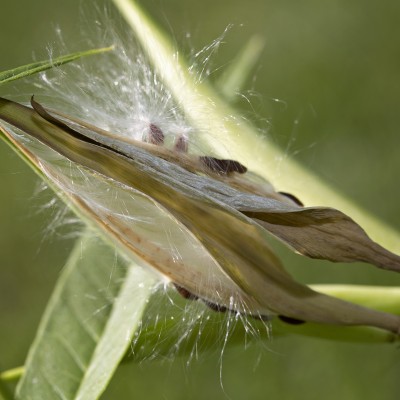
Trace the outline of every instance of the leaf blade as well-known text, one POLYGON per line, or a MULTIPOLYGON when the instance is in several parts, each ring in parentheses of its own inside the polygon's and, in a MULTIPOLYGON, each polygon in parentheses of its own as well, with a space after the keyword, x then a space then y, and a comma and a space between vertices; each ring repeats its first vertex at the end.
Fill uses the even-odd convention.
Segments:
POLYGON ((233 103, 237 96, 243 88, 244 84, 248 79, 256 64, 259 59, 265 45, 265 40, 259 35, 253 35, 240 51, 231 64, 224 73, 217 83, 217 86, 223 96, 228 102, 233 103))
POLYGON ((130 267, 120 293, 113 306, 113 311, 107 322, 106 328, 104 333, 97 345, 91 361, 90 365, 85 374, 75 398, 83 400, 96 399, 101 395, 130 345, 133 334, 138 329, 142 314, 147 304, 148 297, 151 294, 154 281, 154 276, 142 268, 130 267))
POLYGON ((65 64, 76 60, 83 57, 102 53, 114 49, 111 45, 110 47, 94 49, 73 53, 55 58, 55 59, 41 61, 14 68, 10 70, 0 72, 0 85, 32 75, 50 69, 54 67, 60 66, 65 64))
MULTIPOLYGON (((115 251, 101 243, 88 232, 74 249, 58 282, 47 307, 28 357, 25 372, 17 388, 17 397, 23 399, 77 399, 77 393, 85 391, 87 398, 96 399, 104 389, 129 344, 127 341, 112 341, 111 332, 116 322, 129 332, 136 327, 136 321, 121 319, 121 300, 125 304, 127 294, 123 284, 128 281, 128 287, 132 288, 134 275, 120 264, 115 265, 115 251), (106 340, 110 340, 116 347, 116 353, 107 358, 112 363, 99 365, 99 345, 106 340), (95 388, 89 384, 95 376, 102 377, 95 388), (117 310, 113 307, 116 296, 117 310)), ((141 309, 139 303, 137 316, 141 309)))

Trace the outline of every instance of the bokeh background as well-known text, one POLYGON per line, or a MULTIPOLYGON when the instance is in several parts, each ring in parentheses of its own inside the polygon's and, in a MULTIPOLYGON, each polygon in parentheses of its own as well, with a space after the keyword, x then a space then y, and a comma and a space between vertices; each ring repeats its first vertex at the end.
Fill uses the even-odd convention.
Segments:
MULTIPOLYGON (((358 0, 321 2, 316 0, 293 1, 251 0, 213 0, 148 0, 142 4, 187 54, 203 47, 220 35, 227 25, 234 24, 212 62, 210 79, 216 81, 251 35, 260 34, 265 40, 265 49, 243 92, 251 100, 236 103, 244 114, 286 150, 287 155, 296 158, 350 198, 396 228, 400 229, 399 151, 400 139, 400 2, 395 0, 373 1, 358 0)), ((120 367, 103 399, 201 399, 205 398, 254 399, 398 399, 400 391, 400 353, 397 345, 375 345, 347 344, 299 337, 272 340, 261 353, 259 346, 228 348, 224 353, 206 354, 188 366, 184 357, 170 361, 131 363, 120 367)), ((41 315, 73 242, 63 234, 45 235, 46 228, 55 218, 57 207, 43 211, 44 197, 35 194, 38 183, 34 175, 4 143, 0 143, 0 370, 22 365, 41 315)), ((40 0, 1 0, 0 71, 45 57, 48 45, 57 48, 56 26, 60 26, 66 43, 74 43, 73 49, 86 48, 79 32, 82 1, 40 0)), ((347 265, 305 260, 284 252, 284 262, 302 282, 325 282, 400 285, 400 278, 392 273, 377 272, 371 267, 359 264, 347 265)), ((14 86, 10 85, 0 88, 2 96, 13 95, 14 86)))

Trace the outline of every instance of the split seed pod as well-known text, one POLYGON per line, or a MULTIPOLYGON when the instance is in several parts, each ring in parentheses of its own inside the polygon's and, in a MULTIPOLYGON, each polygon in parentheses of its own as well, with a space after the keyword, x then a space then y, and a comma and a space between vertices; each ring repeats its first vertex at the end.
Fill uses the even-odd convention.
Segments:
POLYGON ((261 186, 254 182, 244 166, 234 160, 220 160, 210 157, 194 157, 159 146, 162 133, 156 126, 151 130, 158 138, 145 143, 123 138, 57 112, 50 113, 32 99, 32 109, 0 98, 0 118, 15 128, 0 128, 8 139, 36 165, 62 191, 68 202, 85 215, 127 252, 156 269, 188 294, 223 309, 259 316, 277 314, 289 319, 341 325, 368 325, 399 333, 400 317, 372 310, 321 294, 295 281, 285 270, 268 245, 268 235, 273 234, 296 251, 307 256, 335 261, 364 261, 385 269, 400 271, 400 258, 373 242, 352 219, 335 209, 319 207, 303 207, 289 195, 277 193, 269 185, 261 186), (96 181, 96 191, 90 192, 90 180, 96 181))

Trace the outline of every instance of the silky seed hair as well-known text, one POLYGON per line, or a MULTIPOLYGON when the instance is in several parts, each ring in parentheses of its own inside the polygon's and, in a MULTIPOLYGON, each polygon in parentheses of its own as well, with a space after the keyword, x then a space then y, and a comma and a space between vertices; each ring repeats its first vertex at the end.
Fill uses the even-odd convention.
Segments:
MULTIPOLYGON (((34 94, 47 108, 58 110, 108 131, 126 137, 173 150, 178 154, 202 154, 193 136, 202 133, 190 125, 171 94, 151 67, 146 57, 133 39, 110 27, 110 21, 94 20, 94 28, 87 40, 87 48, 114 44, 114 51, 97 57, 84 59, 40 74, 40 78, 34 82, 34 94)), ((221 306, 215 301, 200 298, 160 274, 155 295, 132 343, 132 355, 139 359, 168 357, 183 353, 189 355, 188 361, 196 359, 201 352, 202 338, 210 327, 218 330, 215 349, 224 349, 234 329, 243 329, 245 340, 269 336, 269 324, 265 315, 249 315, 246 303, 238 304, 241 300, 232 293, 229 307, 221 306), (154 326, 161 327, 160 336, 169 335, 171 320, 174 324, 174 341, 166 353, 164 346, 149 348, 141 340, 154 326)), ((201 269, 209 271, 209 281, 198 283, 206 286, 225 279, 225 275, 216 265, 212 258, 194 238, 172 220, 163 210, 151 203, 138 191, 124 187, 108 179, 92 179, 85 168, 72 163, 40 143, 20 134, 18 138, 38 156, 43 172, 55 182, 59 189, 84 200, 101 219, 118 218, 135 226, 136 232, 152 242, 154 246, 170 254, 175 261, 189 260, 194 270, 201 269)), ((199 158, 204 167, 218 174, 246 172, 246 167, 234 160, 220 160, 203 153, 199 158)), ((198 81, 205 79, 209 57, 222 42, 223 35, 196 55, 204 59, 198 81)), ((73 51, 64 43, 59 29, 60 54, 73 51)), ((191 73, 195 74, 195 69, 191 67, 191 73)))

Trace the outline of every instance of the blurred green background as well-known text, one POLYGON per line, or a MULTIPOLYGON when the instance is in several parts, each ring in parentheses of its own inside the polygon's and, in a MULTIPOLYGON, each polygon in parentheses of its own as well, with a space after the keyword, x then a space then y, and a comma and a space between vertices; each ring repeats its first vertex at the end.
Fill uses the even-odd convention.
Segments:
MULTIPOLYGON (((286 150, 288 156, 293 156, 358 203, 400 230, 399 150, 400 48, 400 1, 288 1, 256 0, 247 2, 236 0, 204 1, 152 0, 143 3, 148 11, 187 53, 200 49, 220 35, 228 24, 234 24, 218 53, 213 59, 211 80, 216 80, 253 33, 261 35, 266 41, 265 48, 254 73, 247 83, 244 92, 251 102, 239 101, 238 105, 244 114, 286 150)), ((400 355, 397 345, 344 344, 300 337, 271 340, 261 352, 259 346, 229 348, 222 354, 206 354, 188 366, 184 357, 171 361, 128 364, 121 367, 103 398, 108 399, 201 399, 205 398, 256 399, 398 399, 400 391, 400 355)), ((73 242, 62 234, 43 234, 57 215, 57 206, 42 212, 41 207, 48 199, 34 193, 39 184, 34 175, 4 143, 0 143, 0 370, 22 365, 44 308, 73 242)), ((60 26, 66 43, 74 43, 73 49, 87 48, 79 33, 81 1, 39 0, 1 0, 0 71, 30 62, 34 53, 39 59, 47 57, 46 45, 57 47, 56 26, 60 26)), ((283 253, 284 262, 301 281, 400 285, 400 278, 392 273, 378 272, 366 265, 333 265, 324 262, 304 260, 294 255, 283 253)), ((13 84, 1 88, 1 96, 14 94, 13 84)))

